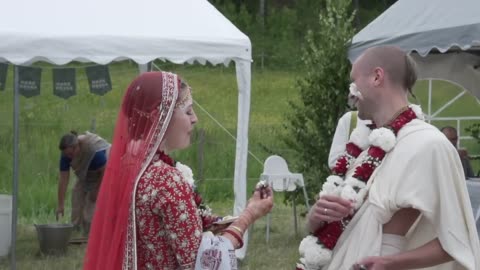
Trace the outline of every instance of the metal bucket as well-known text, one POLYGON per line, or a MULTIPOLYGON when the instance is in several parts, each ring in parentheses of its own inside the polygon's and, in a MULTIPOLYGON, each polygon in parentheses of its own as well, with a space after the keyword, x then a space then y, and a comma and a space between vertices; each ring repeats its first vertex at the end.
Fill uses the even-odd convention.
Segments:
POLYGON ((60 255, 66 253, 67 249, 73 228, 73 224, 35 224, 35 226, 40 246, 40 250, 43 254, 52 255, 60 255))

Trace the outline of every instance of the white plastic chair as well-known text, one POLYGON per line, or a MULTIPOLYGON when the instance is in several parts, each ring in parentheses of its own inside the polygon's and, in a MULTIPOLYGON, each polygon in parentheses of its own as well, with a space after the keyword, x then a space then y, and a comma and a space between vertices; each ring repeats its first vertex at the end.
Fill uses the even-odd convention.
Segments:
MULTIPOLYGON (((278 192, 290 192, 294 191, 300 186, 303 190, 305 202, 308 211, 309 207, 308 198, 302 174, 298 173, 291 173, 288 168, 286 161, 281 157, 276 155, 272 155, 265 160, 264 165, 264 170, 260 177, 260 180, 264 180, 272 187, 273 191, 278 192)), ((270 214, 267 215, 266 237, 266 241, 269 241, 270 228, 270 224, 271 220, 270 214)), ((293 207, 294 223, 295 233, 297 233, 297 217, 296 210, 295 197, 293 203, 293 207)))

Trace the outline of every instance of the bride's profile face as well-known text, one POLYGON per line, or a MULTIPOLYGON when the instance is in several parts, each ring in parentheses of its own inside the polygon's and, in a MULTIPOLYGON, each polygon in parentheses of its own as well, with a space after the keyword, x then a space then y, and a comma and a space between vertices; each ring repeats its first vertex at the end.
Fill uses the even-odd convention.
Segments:
POLYGON ((183 149, 189 146, 192 132, 195 124, 198 120, 193 108, 193 101, 190 93, 190 89, 187 89, 180 95, 179 100, 174 110, 168 127, 164 137, 165 147, 167 151, 183 149))

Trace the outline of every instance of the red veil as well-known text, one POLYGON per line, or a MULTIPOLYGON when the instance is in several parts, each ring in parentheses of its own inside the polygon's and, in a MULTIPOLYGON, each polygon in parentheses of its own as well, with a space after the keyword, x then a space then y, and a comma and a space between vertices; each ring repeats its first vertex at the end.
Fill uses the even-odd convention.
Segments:
POLYGON ((164 72, 148 72, 137 77, 130 85, 125 94, 115 127, 114 137, 110 155, 97 200, 95 213, 90 232, 86 254, 84 261, 84 269, 104 269, 108 270, 129 269, 136 269, 136 252, 135 205, 134 201, 137 182, 153 158, 162 140, 171 118, 178 95, 180 84, 179 78, 175 74, 164 72))

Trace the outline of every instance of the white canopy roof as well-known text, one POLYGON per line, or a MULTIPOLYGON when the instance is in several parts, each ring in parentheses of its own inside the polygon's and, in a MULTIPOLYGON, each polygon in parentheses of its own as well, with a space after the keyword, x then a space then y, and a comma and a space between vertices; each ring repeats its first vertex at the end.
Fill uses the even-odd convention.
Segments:
MULTIPOLYGON (((206 0, 87 0, 77 1, 55 0, 17 0, 2 2, 0 21, 0 62, 8 62, 18 65, 26 65, 40 60, 60 65, 76 60, 104 64, 117 60, 130 59, 142 65, 155 59, 162 59, 177 63, 198 61, 203 64, 207 61, 216 64, 235 61, 239 91, 237 136, 234 181, 235 199, 234 215, 237 215, 246 206, 246 175, 248 144, 248 128, 250 104, 251 70, 251 43, 248 37, 240 31, 206 0)), ((14 125, 18 127, 18 99, 16 99, 14 125)), ((14 171, 18 169, 18 153, 14 152, 14 171)), ((18 132, 15 128, 14 143, 18 141, 18 132)), ((14 182, 18 182, 18 173, 14 172, 14 182)), ((245 253, 242 249, 237 255, 242 258, 245 253)), ((17 191, 15 183, 13 196, 16 198, 17 191)), ((16 202, 14 198, 14 209, 16 202)))
POLYGON ((445 79, 458 83, 480 98, 480 72, 478 68, 480 61, 479 52, 480 46, 480 1, 476 0, 402 0, 397 2, 358 33, 353 39, 349 54, 350 61, 354 61, 366 48, 379 45, 396 45, 408 52, 411 52, 419 67, 419 78, 445 79))
POLYGON ((3 1, 1 10, 0 25, 0 58, 15 64, 20 64, 40 60, 44 60, 60 65, 76 60, 105 64, 115 60, 131 59, 140 64, 159 58, 178 63, 189 62, 195 60, 202 62, 208 61, 216 64, 235 59, 251 60, 251 44, 249 38, 240 31, 206 0, 138 0, 134 1, 120 0, 86 0, 80 1, 46 0, 41 1, 25 0, 3 1))

